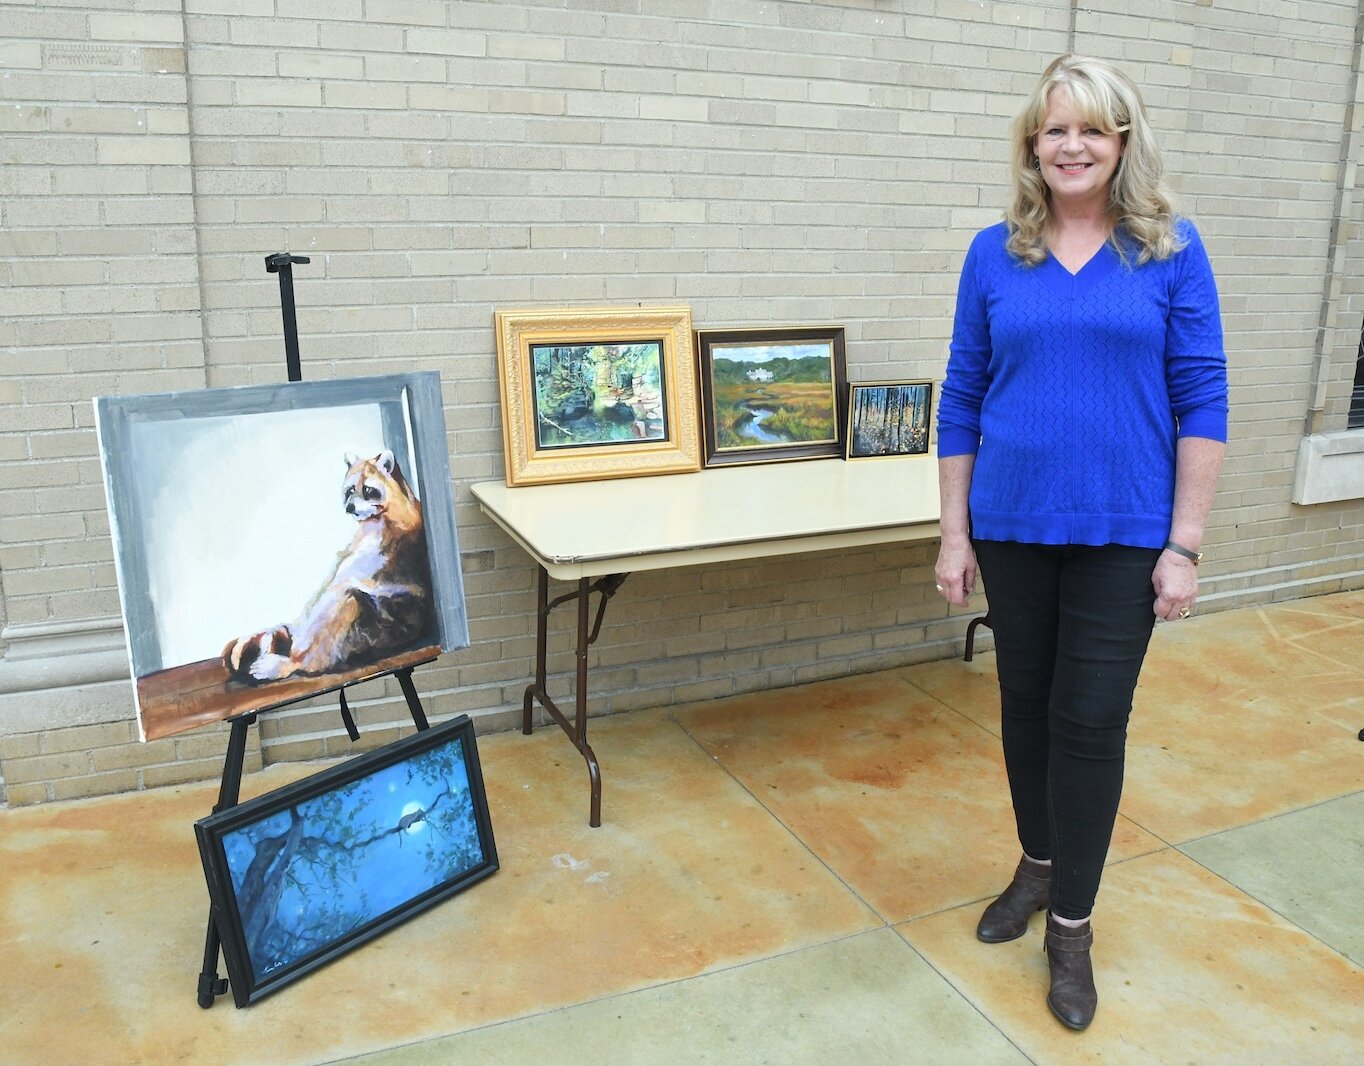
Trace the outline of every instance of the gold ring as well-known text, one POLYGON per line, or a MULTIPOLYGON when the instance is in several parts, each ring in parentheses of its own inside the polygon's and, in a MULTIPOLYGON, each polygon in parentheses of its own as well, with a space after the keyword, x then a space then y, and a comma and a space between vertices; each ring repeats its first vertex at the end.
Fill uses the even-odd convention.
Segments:
POLYGON ((1191 609, 1186 607, 1179 610, 1179 618, 1184 619, 1188 618, 1191 613, 1191 609))
POLYGON ((940 583, 935 586, 937 592, 941 593, 946 590, 940 583))

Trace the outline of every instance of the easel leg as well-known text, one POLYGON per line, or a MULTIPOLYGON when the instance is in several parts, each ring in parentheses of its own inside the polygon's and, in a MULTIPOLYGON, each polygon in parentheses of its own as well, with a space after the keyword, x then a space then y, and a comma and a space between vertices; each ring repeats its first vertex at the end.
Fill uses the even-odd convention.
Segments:
MULTIPOLYGON (((257 720, 254 713, 231 719, 231 731, 220 788, 219 800, 212 813, 217 813, 235 806, 239 800, 241 776, 244 766, 248 727, 257 720)), ((228 988, 228 980, 218 978, 217 968, 221 942, 211 910, 206 930, 203 968, 199 977, 197 1000, 202 1009, 210 1008, 218 995, 224 994, 228 988)))

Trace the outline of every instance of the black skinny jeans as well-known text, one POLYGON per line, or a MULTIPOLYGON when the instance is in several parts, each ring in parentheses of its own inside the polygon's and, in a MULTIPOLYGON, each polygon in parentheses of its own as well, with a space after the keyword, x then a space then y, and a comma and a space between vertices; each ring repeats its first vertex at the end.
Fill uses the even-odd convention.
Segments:
POLYGON ((1081 919, 1090 915, 1100 881, 1122 790, 1127 726, 1135 687, 1153 628, 1155 595, 1151 579, 1160 550, 1121 546, 1056 546, 981 540, 974 544, 986 589, 1001 693, 1003 747, 1019 838, 1024 851, 1035 859, 1053 859, 1051 910, 1062 918, 1081 919))

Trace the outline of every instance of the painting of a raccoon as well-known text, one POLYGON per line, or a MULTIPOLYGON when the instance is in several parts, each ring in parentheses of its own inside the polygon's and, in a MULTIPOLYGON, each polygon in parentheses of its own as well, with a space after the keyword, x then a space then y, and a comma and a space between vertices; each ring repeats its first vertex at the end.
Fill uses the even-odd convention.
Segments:
POLYGON ((230 675, 251 682, 264 682, 300 675, 311 676, 347 670, 381 658, 414 642, 434 626, 431 580, 421 504, 405 480, 392 451, 385 450, 368 459, 346 455, 347 470, 343 484, 343 507, 359 523, 353 541, 339 556, 333 574, 296 620, 229 641, 222 651, 222 660, 230 675))

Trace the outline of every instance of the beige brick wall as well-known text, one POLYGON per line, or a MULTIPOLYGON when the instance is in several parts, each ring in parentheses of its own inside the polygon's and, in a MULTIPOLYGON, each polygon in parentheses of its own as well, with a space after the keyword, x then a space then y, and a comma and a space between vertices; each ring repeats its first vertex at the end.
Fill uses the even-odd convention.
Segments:
MULTIPOLYGON (((16 806, 62 799, 79 798, 217 777, 222 773, 229 726, 217 726, 173 738, 138 744, 136 725, 130 720, 0 736, 0 755, 8 804, 16 806)), ((262 767, 260 739, 253 731, 249 735, 244 767, 248 772, 262 767)))
MULTIPOLYGON (((1095 3, 872 0, 379 0, 277 4, 271 0, 92 0, 61 4, 0 2, 0 578, 0 798, 18 804, 217 773, 221 730, 140 748, 129 738, 131 706, 90 402, 96 396, 282 380, 278 287, 262 257, 285 248, 313 259, 295 272, 305 376, 319 378, 429 368, 442 373, 473 645, 417 673, 429 715, 474 714, 483 729, 512 727, 533 657, 534 574, 524 554, 478 514, 467 485, 503 476, 492 317, 500 306, 687 303, 698 326, 842 321, 852 378, 942 377, 958 267, 972 232, 997 220, 1006 195, 1006 127, 1042 65, 1068 47, 1120 61, 1145 87, 1180 202, 1204 232, 1221 285, 1235 405, 1227 469, 1207 540, 1205 607, 1263 602, 1364 584, 1364 501, 1298 507, 1289 500, 1302 433, 1343 428, 1364 306, 1364 197, 1360 189, 1359 3, 1321 0, 1099 0, 1095 3)), ((592 659, 593 713, 660 705, 948 655, 959 649, 965 622, 929 595, 933 544, 634 575, 614 598, 592 659)), ((267 715, 258 731, 262 759, 307 758, 350 750, 330 699, 267 715)), ((380 681, 351 693, 366 748, 411 729, 396 684, 380 681)), ((565 620, 553 633, 551 665, 567 692, 573 668, 565 620)))

